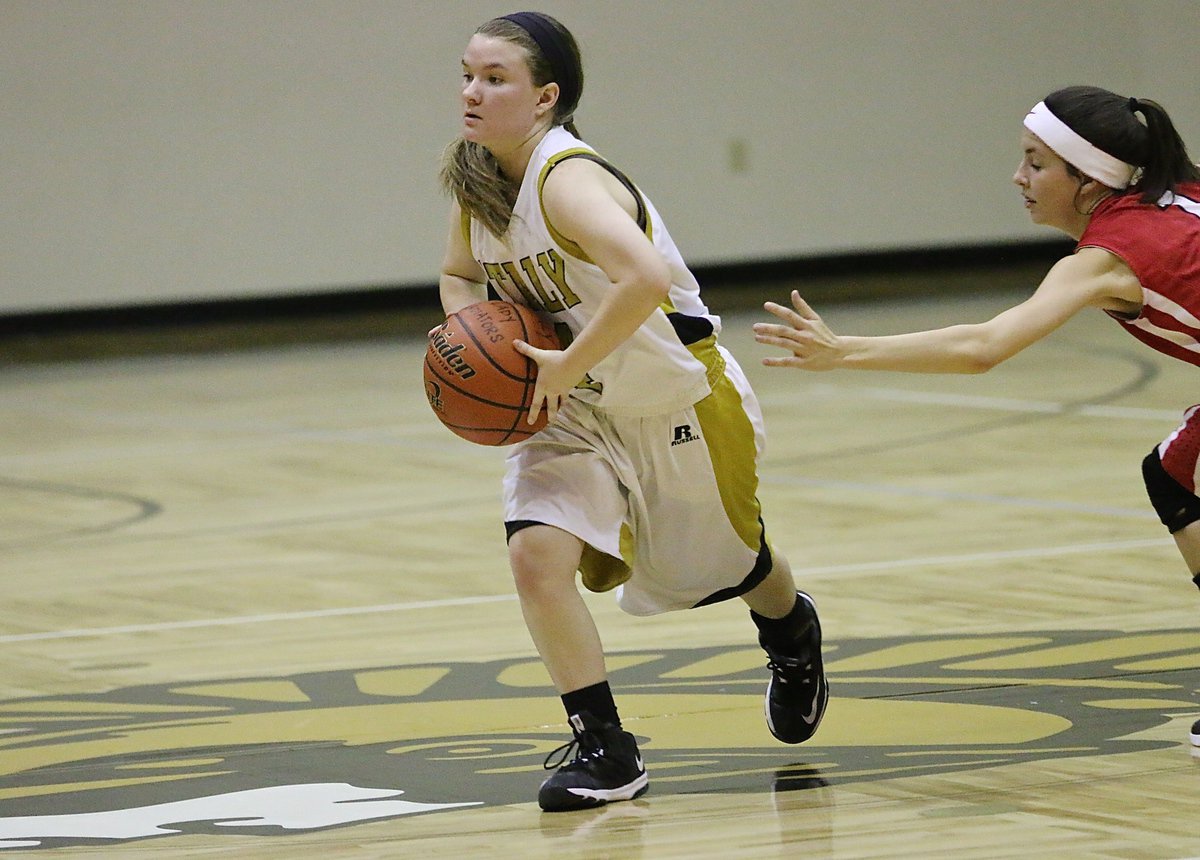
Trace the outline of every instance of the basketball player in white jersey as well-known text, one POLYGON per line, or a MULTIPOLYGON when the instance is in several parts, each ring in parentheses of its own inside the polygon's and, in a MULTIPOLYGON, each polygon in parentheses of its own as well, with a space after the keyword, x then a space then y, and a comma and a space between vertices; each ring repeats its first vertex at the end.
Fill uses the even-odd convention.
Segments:
POLYGON ((543 351, 522 343, 517 347, 539 365, 531 419, 545 408, 552 419, 547 429, 513 447, 502 490, 510 563, 527 627, 562 701, 574 736, 538 793, 544 811, 579 809, 640 796, 649 782, 635 737, 623 728, 608 680, 600 637, 575 578, 594 591, 615 589, 619 606, 637 616, 691 608, 739 597, 749 606, 771 673, 765 705, 769 730, 784 743, 800 743, 815 733, 829 697, 821 657, 821 630, 812 598, 797 590, 787 561, 769 544, 756 495, 764 434, 759 405, 735 359, 716 342, 721 323, 702 303, 698 288, 653 205, 630 180, 578 138, 573 118, 584 80, 578 45, 562 24, 542 13, 521 12, 488 21, 473 34, 462 58, 462 136, 447 148, 441 178, 453 201, 439 293, 447 315, 490 295, 534 307, 555 321, 564 349, 543 351))

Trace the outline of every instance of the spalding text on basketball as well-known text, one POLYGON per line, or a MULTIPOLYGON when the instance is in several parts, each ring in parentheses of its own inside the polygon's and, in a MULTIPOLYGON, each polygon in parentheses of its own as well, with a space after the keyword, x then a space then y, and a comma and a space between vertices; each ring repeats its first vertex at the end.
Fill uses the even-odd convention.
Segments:
POLYGON ((476 372, 459 353, 465 348, 463 344, 453 344, 447 339, 442 331, 438 330, 433 336, 432 342, 437 353, 451 370, 463 379, 468 379, 474 376, 476 372))

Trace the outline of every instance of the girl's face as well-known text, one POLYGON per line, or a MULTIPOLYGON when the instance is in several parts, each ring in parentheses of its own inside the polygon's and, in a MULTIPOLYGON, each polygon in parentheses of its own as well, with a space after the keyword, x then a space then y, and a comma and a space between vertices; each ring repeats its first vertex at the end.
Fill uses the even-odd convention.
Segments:
POLYGON ((476 34, 469 41, 462 60, 463 138, 486 147, 498 156, 518 148, 529 139, 553 105, 553 98, 546 102, 547 88, 534 86, 527 60, 527 53, 523 47, 504 39, 476 34))
POLYGON ((1013 181, 1021 190, 1025 207, 1034 223, 1054 227, 1076 238, 1080 237, 1089 219, 1088 211, 1096 198, 1095 188, 1104 189, 1100 184, 1071 174, 1067 168, 1067 163, 1028 129, 1023 129, 1021 140, 1023 157, 1013 177, 1013 181))

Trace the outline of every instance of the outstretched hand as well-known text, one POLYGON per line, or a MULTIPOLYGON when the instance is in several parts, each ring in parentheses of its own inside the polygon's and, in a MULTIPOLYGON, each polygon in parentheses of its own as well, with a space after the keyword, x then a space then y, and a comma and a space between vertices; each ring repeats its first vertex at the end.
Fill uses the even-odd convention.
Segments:
POLYGON ((516 350, 537 364, 538 370, 529 415, 527 420, 528 424, 535 424, 544 405, 550 424, 555 421, 558 412, 569 393, 580 379, 570 377, 569 371, 565 366, 565 352, 560 350, 547 350, 538 348, 516 338, 512 343, 516 350))
POLYGON ((755 339, 759 343, 782 348, 791 355, 765 358, 761 361, 766 366, 802 368, 808 370, 828 370, 839 366, 842 353, 839 337, 831 331, 821 318, 801 297, 794 289, 790 295, 794 310, 772 302, 766 302, 763 308, 780 319, 782 323, 754 323, 753 328, 755 339))

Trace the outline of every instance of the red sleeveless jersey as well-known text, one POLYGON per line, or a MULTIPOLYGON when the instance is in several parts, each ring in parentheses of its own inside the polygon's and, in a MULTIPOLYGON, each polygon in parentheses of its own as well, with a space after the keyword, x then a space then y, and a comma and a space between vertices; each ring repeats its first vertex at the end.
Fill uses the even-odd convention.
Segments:
POLYGON ((1097 208, 1076 247, 1101 247, 1122 259, 1138 279, 1143 289, 1143 309, 1137 318, 1130 320, 1114 316, 1132 335, 1158 351, 1195 365, 1200 365, 1200 183, 1183 183, 1174 194, 1168 192, 1156 203, 1143 204, 1136 192, 1104 199, 1097 208))

